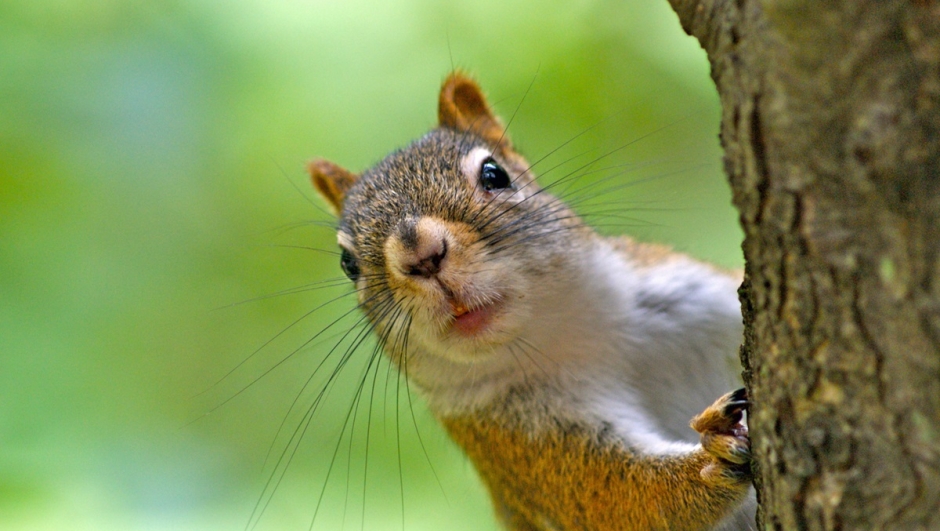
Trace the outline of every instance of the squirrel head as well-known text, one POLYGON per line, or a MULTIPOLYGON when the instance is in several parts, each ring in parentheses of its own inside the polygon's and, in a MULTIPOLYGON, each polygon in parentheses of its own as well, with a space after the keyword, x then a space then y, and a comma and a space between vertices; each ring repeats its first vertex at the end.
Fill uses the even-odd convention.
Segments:
MULTIPOLYGON (((360 304, 381 337, 400 338, 394 331, 407 328, 408 341, 420 343, 427 350, 457 360, 471 360, 514 338, 528 314, 526 296, 567 255, 571 255, 583 225, 568 207, 539 188, 525 159, 514 151, 499 119, 492 113, 477 83, 457 72, 446 78, 439 96, 438 127, 405 148, 392 153, 359 176, 325 160, 316 160, 307 165, 315 188, 340 217, 338 231, 342 269, 356 285, 360 304)), ((385 347, 396 360, 395 345, 385 347)))

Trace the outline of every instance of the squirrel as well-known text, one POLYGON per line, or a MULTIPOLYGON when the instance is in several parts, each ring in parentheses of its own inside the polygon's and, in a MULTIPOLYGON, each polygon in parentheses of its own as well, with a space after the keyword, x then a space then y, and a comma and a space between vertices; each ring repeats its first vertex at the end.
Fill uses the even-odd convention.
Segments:
POLYGON ((622 237, 601 237, 559 199, 537 185, 528 162, 514 149, 499 118, 492 111, 477 83, 457 71, 445 78, 438 101, 438 127, 359 175, 320 158, 307 165, 314 186, 339 217, 340 266, 356 288, 359 303, 387 355, 474 464, 489 492, 499 520, 511 531, 751 529, 755 505, 751 482, 749 438, 743 416, 748 404, 744 389, 718 396, 739 385, 736 355, 743 329, 736 290, 741 278, 663 247, 622 237))

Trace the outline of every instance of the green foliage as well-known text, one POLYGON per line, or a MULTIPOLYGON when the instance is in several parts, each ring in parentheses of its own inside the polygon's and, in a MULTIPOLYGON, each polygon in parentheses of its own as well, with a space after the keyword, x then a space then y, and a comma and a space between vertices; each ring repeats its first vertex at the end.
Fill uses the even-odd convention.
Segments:
MULTIPOLYGON (((623 175, 595 172, 578 185, 611 190, 584 205, 604 231, 659 240, 727 266, 737 266, 739 237, 722 177, 716 135, 718 111, 704 56, 679 27, 666 2, 622 1, 295 2, 227 1, 6 0, 0 7, 0 528, 14 530, 242 529, 291 434, 326 381, 323 371, 305 388, 309 375, 358 316, 353 315, 306 343, 354 305, 348 296, 303 318, 304 314, 349 290, 345 285, 268 298, 263 296, 341 276, 331 229, 307 221, 330 221, 305 181, 303 163, 321 155, 358 171, 435 125, 436 88, 453 65, 475 74, 507 121, 516 144, 534 161, 587 130, 542 165, 545 169, 582 153, 546 180, 617 149, 591 169, 622 165, 623 175), (276 439, 283 417, 300 391, 302 396, 276 439)), ((371 342, 357 351, 330 389, 302 442, 257 529, 308 529, 326 482, 314 529, 483 529, 494 524, 491 509, 469 465, 384 363, 368 367, 371 342), (351 402, 355 412, 339 439, 351 402)))

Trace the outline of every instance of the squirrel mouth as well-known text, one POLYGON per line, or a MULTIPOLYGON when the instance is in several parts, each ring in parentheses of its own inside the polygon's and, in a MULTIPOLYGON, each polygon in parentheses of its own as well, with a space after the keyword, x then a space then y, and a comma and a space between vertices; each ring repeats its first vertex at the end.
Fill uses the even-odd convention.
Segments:
POLYGON ((467 337, 471 337, 482 333, 492 322, 497 312, 500 305, 499 301, 488 304, 472 309, 460 302, 451 300, 453 321, 451 327, 458 334, 467 337))

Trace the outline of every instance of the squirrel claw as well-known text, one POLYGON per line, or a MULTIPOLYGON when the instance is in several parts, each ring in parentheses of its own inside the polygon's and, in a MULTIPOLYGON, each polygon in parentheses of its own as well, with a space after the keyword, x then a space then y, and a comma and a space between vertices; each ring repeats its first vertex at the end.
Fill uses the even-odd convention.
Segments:
POLYGON ((734 391, 728 395, 731 401, 748 401, 748 395, 747 388, 742 387, 734 391))
POLYGON ((701 434, 711 433, 716 434, 732 434, 744 427, 741 423, 743 415, 749 404, 747 397, 746 390, 742 388, 721 397, 691 421, 691 427, 701 434))
POLYGON ((743 417, 743 413, 749 404, 748 400, 740 400, 726 403, 723 407, 723 414, 729 418, 735 424, 740 422, 743 417))
POLYGON ((747 426, 742 423, 743 413, 749 406, 746 390, 742 388, 723 396, 692 420, 691 425, 700 435, 702 448, 717 460, 702 470, 703 477, 716 479, 721 478, 734 481, 746 480, 750 478, 750 443, 748 435, 747 426))

